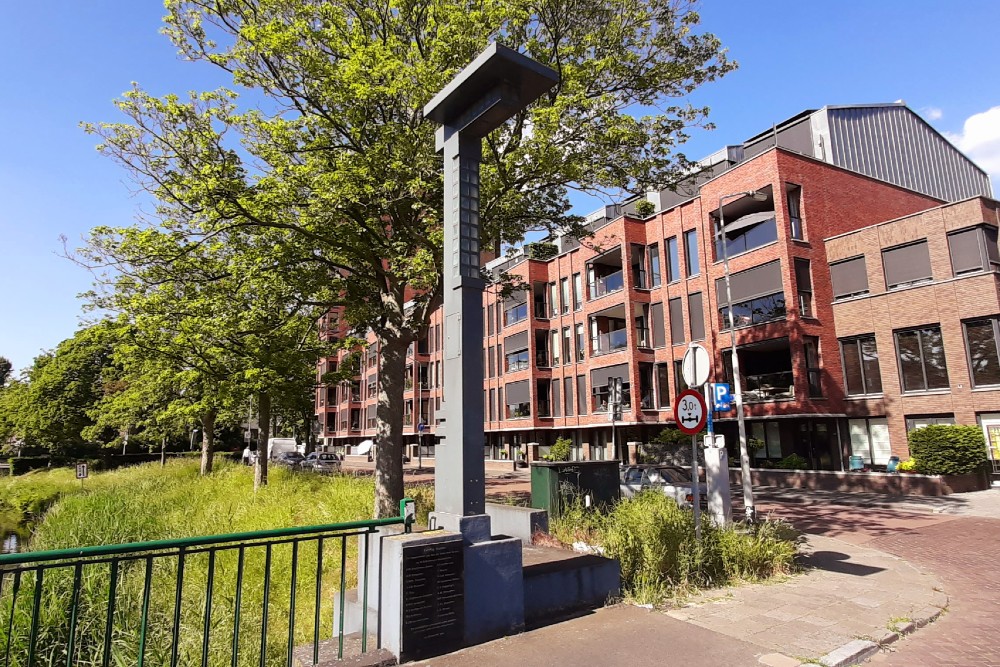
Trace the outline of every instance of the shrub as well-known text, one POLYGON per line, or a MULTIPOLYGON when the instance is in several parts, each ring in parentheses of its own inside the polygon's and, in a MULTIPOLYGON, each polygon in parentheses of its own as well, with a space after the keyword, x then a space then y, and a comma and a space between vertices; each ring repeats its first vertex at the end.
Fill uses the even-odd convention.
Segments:
POLYGON ((669 459, 673 461, 678 454, 687 455, 687 464, 690 464, 690 436, 673 427, 666 427, 651 441, 643 445, 644 461, 648 463, 660 463, 669 459))
POLYGON ((901 472, 909 472, 916 471, 917 467, 916 461, 912 458, 902 462, 898 465, 897 470, 901 472))
POLYGON ((804 458, 796 454, 792 454, 775 463, 774 467, 780 469, 798 470, 807 469, 809 466, 808 461, 804 458))
POLYGON ((635 210, 637 215, 642 218, 652 215, 655 211, 655 207, 654 203, 645 199, 636 203, 635 210))
POLYGON ((552 535, 563 542, 583 541, 603 547, 608 555, 621 561, 623 593, 638 603, 659 603, 669 596, 686 593, 701 587, 718 586, 741 580, 758 580, 791 571, 796 551, 797 533, 786 525, 767 521, 748 527, 735 526, 720 529, 707 520, 702 523, 703 536, 700 544, 696 541, 693 516, 690 510, 680 508, 674 501, 661 493, 647 492, 621 502, 606 514, 587 510, 578 503, 566 508, 563 515, 551 523, 552 535))
POLYGON ((572 439, 562 437, 557 439, 550 449, 549 453, 542 458, 547 461, 569 461, 571 456, 572 439))
POLYGON ((910 452, 919 473, 937 475, 958 475, 979 472, 985 469, 988 463, 985 443, 981 429, 977 426, 945 425, 931 425, 909 432, 908 439, 910 452))
POLYGON ((547 260, 558 254, 558 246, 550 242, 540 242, 529 243, 525 245, 526 253, 530 259, 541 260, 547 260))

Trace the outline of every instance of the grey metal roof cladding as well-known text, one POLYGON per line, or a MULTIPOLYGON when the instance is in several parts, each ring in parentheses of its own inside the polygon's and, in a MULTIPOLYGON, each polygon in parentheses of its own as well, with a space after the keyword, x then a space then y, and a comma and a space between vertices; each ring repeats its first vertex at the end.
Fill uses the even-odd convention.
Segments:
POLYGON ((702 184, 774 146, 809 156, 846 169, 950 202, 977 196, 993 197, 991 184, 987 173, 970 160, 942 135, 902 102, 852 105, 832 105, 800 112, 747 139, 740 150, 730 145, 698 162, 702 169, 685 187, 646 195, 657 205, 657 210, 666 210, 696 196, 702 184))

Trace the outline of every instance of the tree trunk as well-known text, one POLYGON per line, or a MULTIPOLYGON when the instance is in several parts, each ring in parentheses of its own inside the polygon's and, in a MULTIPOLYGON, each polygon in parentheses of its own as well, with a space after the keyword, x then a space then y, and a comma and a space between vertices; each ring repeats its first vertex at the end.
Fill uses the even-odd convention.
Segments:
POLYGON ((384 518, 399 516, 399 503, 403 497, 403 444, 402 440, 403 422, 403 391, 407 349, 409 341, 403 339, 399 332, 391 332, 386 338, 380 340, 380 353, 376 438, 377 455, 375 476, 376 490, 375 518, 384 518))
POLYGON ((255 466, 254 485, 255 492, 267 484, 268 472, 268 440, 270 431, 271 409, 271 400, 269 394, 261 392, 258 396, 258 426, 257 457, 255 466))
POLYGON ((214 429, 216 417, 216 410, 211 410, 204 415, 202 419, 203 433, 202 448, 201 471, 201 475, 206 475, 211 473, 213 468, 214 448, 214 429))

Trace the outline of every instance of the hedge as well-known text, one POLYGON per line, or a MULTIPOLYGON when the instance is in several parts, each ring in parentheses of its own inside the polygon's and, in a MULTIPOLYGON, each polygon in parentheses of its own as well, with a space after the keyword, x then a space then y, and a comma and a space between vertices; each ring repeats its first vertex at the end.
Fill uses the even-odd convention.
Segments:
POLYGON ((947 425, 931 425, 911 431, 907 437, 911 456, 916 463, 918 473, 934 475, 958 475, 982 472, 988 464, 986 446, 981 428, 977 426, 947 425))
MULTIPOLYGON (((142 453, 124 454, 115 453, 96 457, 92 456, 79 457, 46 456, 12 457, 8 459, 13 475, 20 475, 33 470, 52 467, 74 466, 78 463, 87 462, 90 471, 112 470, 122 467, 160 461, 161 453, 142 453)), ((186 452, 166 452, 167 458, 182 458, 189 457, 200 458, 201 454, 200 450, 186 452)), ((216 451, 214 456, 238 459, 240 454, 227 451, 216 451)))

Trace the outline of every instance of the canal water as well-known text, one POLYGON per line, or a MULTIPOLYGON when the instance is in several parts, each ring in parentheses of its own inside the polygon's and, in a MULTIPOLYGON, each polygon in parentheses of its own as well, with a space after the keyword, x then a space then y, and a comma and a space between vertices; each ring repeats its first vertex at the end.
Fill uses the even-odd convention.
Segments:
POLYGON ((21 547, 25 539, 25 536, 15 531, 6 531, 2 533, 2 542, 0 542, 0 553, 4 554, 17 553, 21 551, 21 547))

